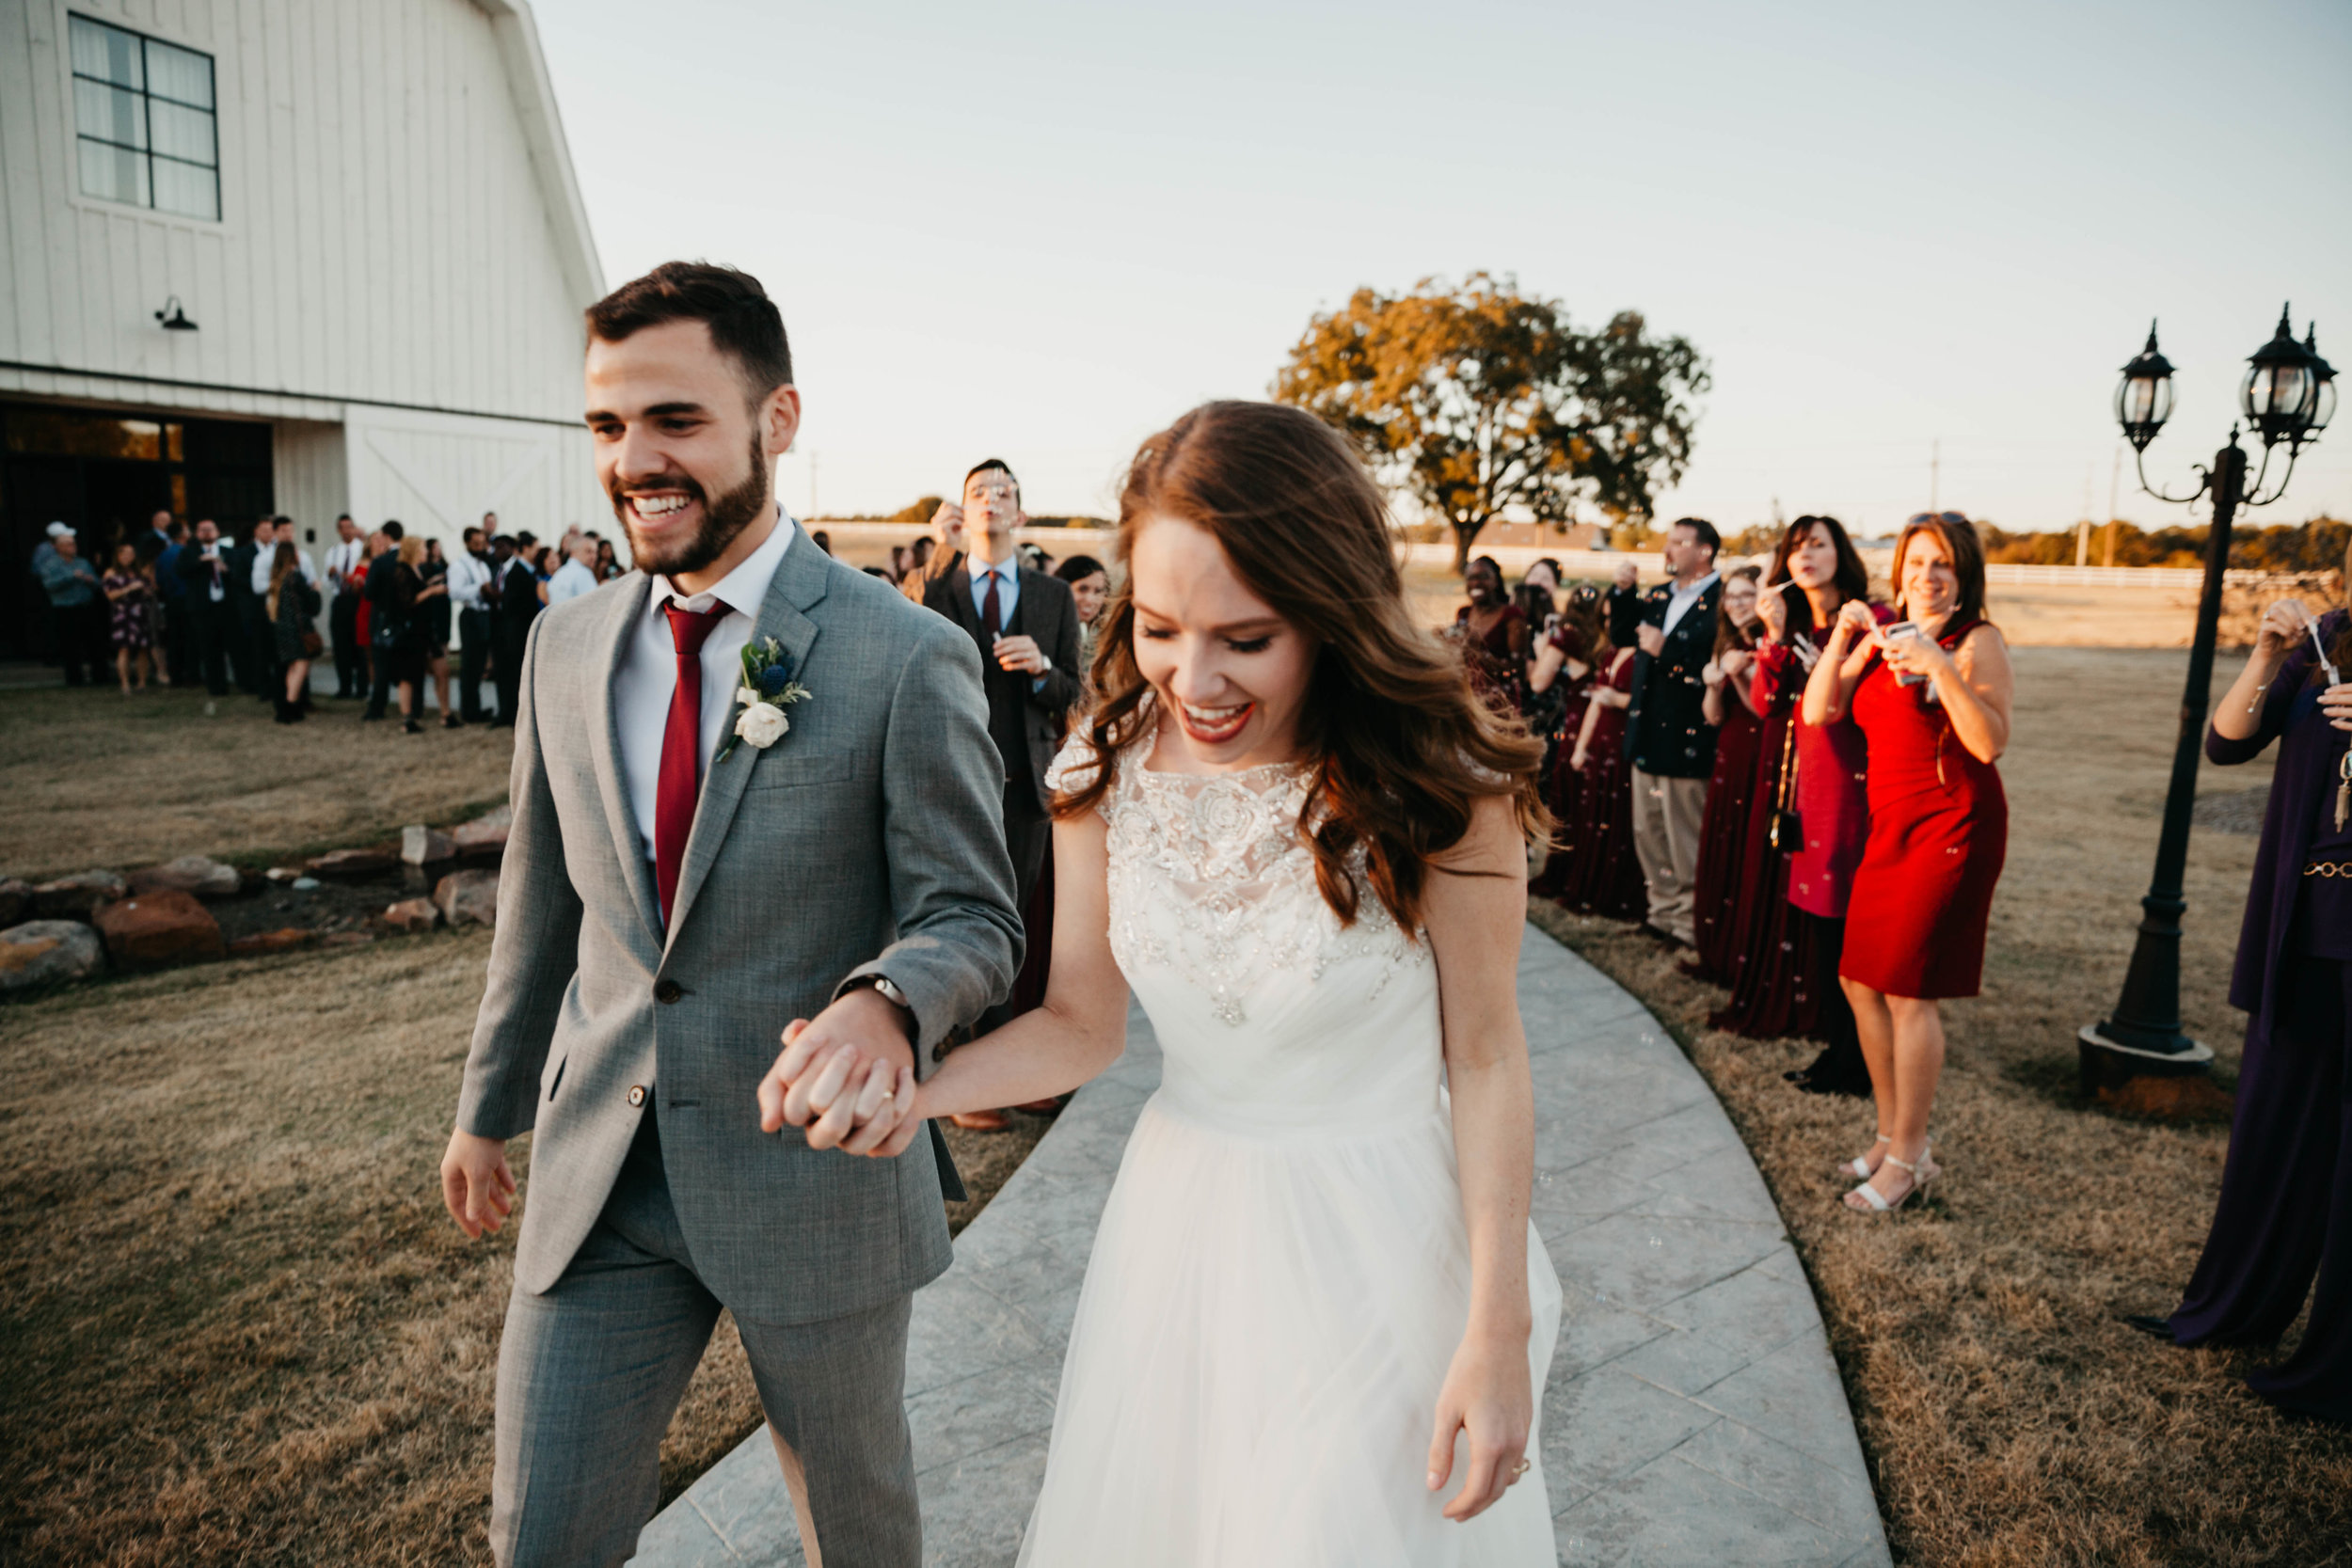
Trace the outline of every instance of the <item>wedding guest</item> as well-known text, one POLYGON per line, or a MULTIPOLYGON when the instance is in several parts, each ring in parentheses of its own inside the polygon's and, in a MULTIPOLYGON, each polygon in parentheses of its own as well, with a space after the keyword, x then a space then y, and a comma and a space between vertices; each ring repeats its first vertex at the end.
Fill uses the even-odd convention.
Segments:
POLYGON ((1648 892, 1647 930, 1677 947, 1690 948, 1695 941, 1694 883, 1706 798, 1713 768, 1715 732, 1704 720, 1701 673, 1712 651, 1721 583, 1713 563, 1721 540, 1710 522, 1687 516, 1668 527, 1662 550, 1671 581, 1655 588, 1644 600, 1625 741, 1631 771, 1634 841, 1648 892))
POLYGON ((448 578, 450 567, 437 539, 424 540, 424 558, 419 568, 426 588, 422 613, 426 648, 426 671, 432 681, 444 729, 457 729, 464 721, 452 705, 449 657, 453 616, 448 578))
POLYGON ((582 539, 572 542, 566 556, 548 578, 545 601, 549 608, 593 592, 598 581, 595 570, 596 546, 591 542, 582 539))
POLYGON ((1612 646, 1621 648, 1634 647, 1643 610, 1638 569, 1633 561, 1619 561, 1613 570, 1612 586, 1607 593, 1607 626, 1612 646))
POLYGON ((1565 610, 1540 645, 1530 669, 1528 715, 1531 730, 1546 740, 1546 801, 1556 828, 1542 866, 1531 878, 1531 891, 1544 896, 1562 898, 1573 885, 1578 846, 1573 836, 1581 818, 1581 785, 1582 771, 1572 764, 1577 744, 1582 734, 1596 671, 1613 663, 1614 651, 1607 641, 1603 594, 1590 585, 1581 584, 1569 592, 1565 610))
POLYGON ((370 537, 371 557, 364 581, 365 608, 365 633, 369 642, 372 687, 363 722, 386 719, 397 681, 394 672, 393 645, 403 634, 403 621, 393 601, 396 597, 400 549, 405 544, 405 528, 397 519, 389 520, 370 537))
MULTIPOLYGON (((1866 1095, 1870 1088, 1851 1008, 1837 976, 1847 903, 1867 832, 1863 740, 1850 718, 1819 726, 1799 721, 1804 685, 1843 604, 1867 603, 1868 571, 1837 519, 1808 514, 1790 524, 1775 546, 1756 607, 1763 638, 1756 651, 1749 698, 1761 721, 1750 816, 1729 948, 1730 1001, 1709 1020, 1710 1026, 1753 1038, 1805 1037, 1824 1047, 1808 1067, 1787 1076, 1806 1092, 1866 1095), (1774 820, 1794 836, 1775 842, 1774 820)), ((1876 618, 1892 618, 1882 607, 1870 607, 1876 618)), ((1867 1177, 1874 1164, 1853 1171, 1867 1177)))
POLYGON ((908 546, 901 545, 892 545, 890 548, 887 565, 878 574, 887 581, 897 584, 902 581, 910 569, 911 552, 908 546))
MULTIPOLYGON (((2241 1346, 2272 1354, 2310 1299, 2306 1329, 2292 1354, 2249 1373, 2248 1386, 2278 1408, 2340 1426, 2352 1425, 2352 816, 2343 804, 2352 769, 2347 754, 2352 705, 2352 615, 2336 607, 2315 620, 2299 599, 2283 598, 2265 610, 2251 657, 2216 710, 2205 741, 2209 760, 2237 767, 2280 745, 2241 930, 2229 1001, 2249 1014, 2220 1193, 2207 1240, 2180 1306, 2168 1317, 2133 1318, 2133 1323, 2184 1346, 2241 1346)), ((2352 583, 2351 550, 2343 581, 2352 583)))
POLYGON ((1643 920, 1647 903, 1645 880, 1635 846, 1630 773, 1623 741, 1636 662, 1635 648, 1612 646, 1589 692, 1588 703, 1569 761, 1578 777, 1574 803, 1577 815, 1565 836, 1571 846, 1572 863, 1560 901, 1578 911, 1628 921, 1643 920))
POLYGON ((375 606, 385 624, 375 633, 379 657, 398 692, 404 733, 421 734, 420 714, 421 690, 430 661, 430 614, 434 600, 446 596, 445 583, 427 580, 423 571, 426 556, 425 541, 418 536, 402 539, 396 552, 381 559, 389 562, 387 594, 375 606))
POLYGON ((318 590, 302 571, 299 553, 292 541, 282 540, 277 545, 264 602, 276 638, 276 658, 284 674, 276 705, 276 721, 284 724, 304 721, 311 662, 323 645, 315 627, 322 602, 318 590))
POLYGON ((591 567, 599 584, 618 579, 626 575, 626 570, 618 561, 613 542, 598 538, 596 543, 596 558, 591 567))
POLYGON ((914 570, 901 582, 901 589, 914 603, 925 603, 931 585, 963 564, 965 545, 963 510, 958 501, 944 501, 935 509, 930 525, 937 537, 920 537, 914 544, 914 570))
POLYGON ((457 715, 463 723, 479 723, 487 717, 482 702, 482 688, 488 673, 492 651, 491 607, 485 591, 491 586, 492 572, 484 528, 469 527, 462 535, 461 547, 450 560, 447 572, 448 602, 453 609, 459 657, 457 715))
POLYGON ((239 630, 230 657, 236 685, 262 702, 273 702, 276 684, 275 641, 264 605, 269 570, 277 539, 277 519, 273 516, 257 517, 244 539, 226 551, 231 573, 230 594, 239 630))
POLYGON ((1500 566, 1489 557, 1473 558, 1465 573, 1464 584, 1470 602, 1457 610, 1454 634, 1463 649, 1464 662, 1473 689, 1499 712, 1518 714, 1521 701, 1521 681, 1530 641, 1529 620, 1506 594, 1500 566))
POLYGON ((1703 818, 1693 888, 1694 957, 1684 966, 1687 974, 1720 984, 1728 984, 1759 752, 1762 725, 1754 706, 1749 678, 1760 626, 1756 611, 1758 567, 1740 566, 1724 577, 1712 657, 1702 671, 1704 718, 1717 732, 1714 765, 1703 818))
MULTIPOLYGON (((959 517, 969 559, 929 585, 922 603, 965 628, 979 651, 991 733, 1005 767, 1004 829, 1016 877, 1018 904, 1026 911, 1039 883, 1050 833, 1052 797, 1043 781, 1059 741, 1060 725, 1080 694, 1079 626, 1073 594, 1063 581, 1019 564, 1013 531, 1022 519, 1018 482, 1004 460, 990 457, 973 467, 964 478, 959 517)), ((1000 1131, 1010 1124, 1000 1109, 958 1114, 956 1125, 977 1131, 1000 1131)), ((1017 1017, 1010 1001, 984 1012, 975 1029, 982 1034, 1017 1017)))
POLYGON ((156 640, 155 659, 165 686, 194 685, 197 679, 191 626, 192 613, 186 605, 186 585, 178 569, 178 562, 187 546, 188 531, 185 522, 174 517, 167 524, 167 543, 149 565, 154 588, 160 634, 156 640))
POLYGON ((173 516, 169 509, 159 509, 151 514, 148 531, 135 542, 135 552, 138 564, 145 567, 153 567, 172 542, 173 516))
POLYGON ((358 626, 367 555, 366 542, 350 515, 344 513, 336 518, 338 543, 327 551, 326 576, 330 601, 329 636, 333 646, 338 699, 351 699, 362 696, 368 684, 365 642, 358 626))
POLYGON ((541 610, 535 578, 514 537, 501 534, 494 538, 493 552, 496 596, 493 622, 498 713, 492 727, 513 728, 519 700, 521 669, 532 624, 541 610))
POLYGON ((66 685, 77 688, 99 679, 106 645, 100 577, 89 562, 81 558, 77 531, 64 527, 49 538, 49 553, 39 567, 39 575, 49 609, 66 685))
POLYGON ((137 546, 127 541, 115 546, 113 565, 100 583, 107 605, 110 641, 122 695, 128 697, 134 692, 133 670, 137 672, 136 690, 146 690, 152 668, 154 592, 145 565, 139 560, 137 546))
POLYGON ((1059 564, 1054 574, 1069 586, 1079 623, 1079 669, 1083 678, 1091 671, 1103 613, 1110 595, 1109 575, 1103 563, 1091 556, 1077 553, 1059 564))
POLYGON ((197 522, 193 537, 178 560, 175 568, 186 591, 185 605, 190 614, 190 638, 194 663, 210 695, 217 699, 228 691, 227 654, 235 627, 227 594, 229 573, 216 524, 211 517, 197 522))
POLYGON ((1867 744, 1868 837, 1853 885, 1839 974, 1854 1012, 1879 1109, 1878 1169, 1844 1199, 1856 1212, 1884 1213, 1939 1176, 1927 1128, 1946 1051, 1939 1000, 1979 994, 1991 898, 2006 855, 2007 804, 1995 764, 2009 740, 2013 681, 2004 639, 1984 615, 1984 561, 1977 531, 1963 515, 1947 512, 1915 515, 1898 538, 1892 569, 1902 624, 1883 627, 1864 604, 1845 605, 1806 688, 1806 722, 1823 724, 1850 711, 1867 744))
POLYGON ((811 540, 828 558, 834 554, 833 545, 828 531, 821 530, 814 530, 809 536, 811 540))

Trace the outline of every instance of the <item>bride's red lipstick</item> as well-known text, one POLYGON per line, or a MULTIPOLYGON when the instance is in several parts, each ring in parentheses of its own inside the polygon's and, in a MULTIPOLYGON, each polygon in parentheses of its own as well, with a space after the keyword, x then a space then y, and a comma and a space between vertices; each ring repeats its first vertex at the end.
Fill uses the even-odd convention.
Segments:
POLYGON ((1206 725, 1193 716, 1189 708, 1180 703, 1176 705, 1178 721, 1188 737, 1197 742, 1209 745, 1222 744, 1234 738, 1246 725, 1254 712, 1255 703, 1241 705, 1227 721, 1212 726, 1206 725))

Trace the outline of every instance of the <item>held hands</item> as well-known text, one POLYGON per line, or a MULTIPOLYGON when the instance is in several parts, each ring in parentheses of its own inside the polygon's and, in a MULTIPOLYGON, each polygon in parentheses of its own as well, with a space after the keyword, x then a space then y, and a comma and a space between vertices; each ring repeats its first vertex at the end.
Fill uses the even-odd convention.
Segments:
POLYGON ((2330 686, 2323 691, 2319 699, 2320 707, 2331 725, 2341 731, 2352 732, 2352 681, 2330 686))
POLYGON ((1701 674, 1702 682, 1709 689, 1719 689, 1724 683, 1727 673, 1724 661, 1710 660, 1702 668, 1701 674))
POLYGON ((785 1048, 757 1089, 762 1132, 776 1133, 787 1124, 805 1128, 810 1148, 888 1157, 902 1151, 921 1128, 912 1051, 900 1009, 870 988, 848 992, 812 1021, 794 1019, 783 1034, 785 1048))
POLYGON ((1877 621, 1867 604, 1860 600, 1848 600, 1841 608, 1833 626, 1833 639, 1849 647, 1857 636, 1876 639, 1877 621))
POLYGON ((1637 629, 1637 642, 1641 652, 1656 657, 1662 651, 1664 644, 1664 635, 1660 627, 1643 624, 1637 629))
POLYGON ((2272 602, 2265 610, 2258 626, 2254 657, 2273 665, 2284 657, 2309 631, 2313 619, 2299 598, 2288 597, 2272 602))
POLYGON ((1917 631, 1895 637, 1874 630, 1872 636, 1887 666, 1899 673, 1930 676, 1954 665, 1951 655, 1936 641, 1917 631))
POLYGON ((1785 592, 1767 592, 1759 594, 1756 604, 1758 617, 1769 638, 1777 641, 1783 635, 1788 623, 1788 613, 1785 592))
POLYGON ((1724 651, 1721 657, 1720 668, 1724 680, 1738 680, 1746 673, 1752 661, 1752 655, 1746 650, 1735 648, 1724 651))
POLYGON ((1442 1510, 1445 1517, 1461 1524, 1487 1509, 1518 1479, 1534 1414, 1524 1334, 1515 1343, 1508 1334, 1486 1334, 1474 1329, 1460 1344, 1439 1392, 1426 1480, 1429 1491, 1439 1491, 1453 1475, 1456 1433, 1467 1433, 1470 1449, 1460 1489, 1442 1510))

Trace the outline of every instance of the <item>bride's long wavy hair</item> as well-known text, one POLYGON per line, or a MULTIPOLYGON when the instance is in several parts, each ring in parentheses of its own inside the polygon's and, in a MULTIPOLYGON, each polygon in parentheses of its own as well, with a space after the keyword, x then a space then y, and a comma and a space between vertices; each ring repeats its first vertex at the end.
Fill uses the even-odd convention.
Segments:
MULTIPOLYGON (((1418 932, 1431 864, 1465 838, 1479 797, 1508 793, 1531 843, 1552 828, 1538 787, 1542 744, 1472 695, 1460 653, 1411 621, 1379 490, 1341 436, 1309 413, 1279 404, 1222 400, 1200 405, 1140 446, 1120 493, 1118 555, 1130 562, 1137 532, 1153 516, 1182 517, 1213 534, 1248 590, 1318 644, 1297 738, 1312 780, 1297 828, 1311 848, 1320 893, 1343 925, 1357 919, 1362 894, 1350 865, 1360 852, 1363 879, 1406 933, 1418 932)), ((1085 724, 1099 765, 1055 801, 1057 816, 1076 816, 1099 804, 1128 751, 1158 721, 1136 657, 1132 570, 1104 612, 1091 673, 1097 700, 1085 724)))

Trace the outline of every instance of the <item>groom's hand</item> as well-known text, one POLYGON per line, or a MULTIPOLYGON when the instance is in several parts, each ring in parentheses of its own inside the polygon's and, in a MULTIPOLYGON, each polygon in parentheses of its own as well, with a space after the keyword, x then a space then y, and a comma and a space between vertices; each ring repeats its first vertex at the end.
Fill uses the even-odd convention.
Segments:
POLYGON ((471 1240, 499 1229, 511 1211, 516 1184, 506 1161, 505 1141, 473 1134, 454 1130, 440 1167, 445 1204, 458 1226, 471 1240))
POLYGON ((913 1046, 908 1037, 905 1011, 868 987, 846 993, 812 1021, 794 1020, 784 1035, 785 1048, 757 1089, 763 1132, 777 1132, 787 1124, 806 1127, 809 1147, 821 1149, 840 1145, 850 1152, 866 1152, 888 1137, 914 1097, 913 1046))

